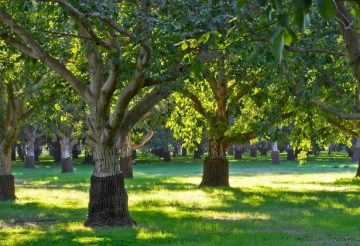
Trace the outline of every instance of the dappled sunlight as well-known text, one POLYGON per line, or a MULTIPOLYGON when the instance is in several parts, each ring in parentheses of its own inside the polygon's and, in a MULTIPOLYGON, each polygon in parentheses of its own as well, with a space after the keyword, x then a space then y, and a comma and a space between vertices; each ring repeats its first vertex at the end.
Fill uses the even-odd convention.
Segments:
POLYGON ((141 240, 145 240, 162 239, 173 239, 177 238, 172 234, 167 232, 148 230, 150 229, 141 228, 138 232, 136 238, 141 240))

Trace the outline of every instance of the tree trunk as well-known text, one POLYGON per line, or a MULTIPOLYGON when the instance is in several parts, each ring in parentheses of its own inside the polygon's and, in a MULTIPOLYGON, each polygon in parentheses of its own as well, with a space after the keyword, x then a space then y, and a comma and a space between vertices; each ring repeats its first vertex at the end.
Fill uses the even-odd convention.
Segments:
POLYGON ((3 142, 0 146, 0 201, 9 200, 14 200, 16 199, 15 194, 15 188, 14 177, 11 172, 11 149, 9 148, 3 147, 4 143, 3 142))
POLYGON ((242 150, 240 145, 235 145, 235 149, 234 147, 235 153, 235 159, 237 160, 241 160, 242 158, 242 150))
POLYGON ((230 146, 230 148, 229 146, 227 151, 228 155, 234 155, 235 150, 234 152, 235 147, 234 146, 230 146))
POLYGON ((280 156, 276 140, 275 142, 272 142, 272 151, 271 155, 272 159, 272 164, 279 164, 281 163, 280 156))
POLYGON ((35 156, 34 145, 35 139, 29 139, 27 142, 26 149, 25 164, 25 168, 35 168, 35 156))
POLYGON ((192 158, 196 159, 200 159, 202 154, 202 149, 200 143, 198 146, 197 144, 197 148, 194 153, 194 157, 192 158))
POLYGON ((11 150, 11 161, 16 161, 16 144, 13 144, 11 150))
POLYGON ((261 142, 260 147, 260 155, 263 156, 267 156, 267 143, 265 142, 261 142))
POLYGON ((250 157, 257 157, 257 147, 255 145, 251 145, 253 146, 250 146, 250 157))
POLYGON ((360 139, 358 138, 356 138, 355 140, 354 138, 353 145, 352 162, 357 163, 360 161, 360 139))
POLYGON ((93 174, 91 178, 90 189, 90 197, 87 222, 86 220, 85 225, 88 226, 94 227, 101 226, 131 226, 137 223, 131 218, 128 209, 128 197, 125 189, 123 176, 121 172, 118 160, 119 152, 117 148, 113 148, 102 144, 99 144, 95 147, 94 154, 95 165, 93 174))
POLYGON ((120 168, 124 178, 133 178, 132 159, 132 152, 130 135, 127 135, 124 139, 121 146, 121 147, 120 168))
POLYGON ((78 158, 80 153, 78 144, 75 144, 72 149, 72 158, 78 158))
POLYGON ((295 159, 295 153, 291 145, 289 144, 287 147, 286 152, 287 150, 287 160, 292 161, 296 160, 295 159))
POLYGON ((355 177, 360 177, 360 161, 359 161, 356 173, 355 177))
POLYGON ((182 148, 182 156, 185 157, 187 156, 187 149, 183 147, 182 148))
POLYGON ((54 162, 59 163, 61 162, 61 147, 59 142, 57 139, 57 141, 52 143, 51 146, 51 155, 53 156, 54 162))
POLYGON ((171 160, 171 154, 169 149, 168 148, 164 148, 163 153, 163 161, 166 162, 170 162, 171 160))
POLYGON ((61 137, 59 143, 60 141, 61 155, 61 161, 62 173, 74 172, 73 171, 73 165, 71 155, 72 146, 71 145, 71 138, 66 136, 62 136, 64 137, 61 137))
POLYGON ((229 169, 228 162, 226 158, 226 149, 227 147, 223 140, 209 140, 209 153, 208 157, 204 159, 203 168, 203 173, 202 180, 200 186, 204 187, 213 186, 229 186, 229 169))

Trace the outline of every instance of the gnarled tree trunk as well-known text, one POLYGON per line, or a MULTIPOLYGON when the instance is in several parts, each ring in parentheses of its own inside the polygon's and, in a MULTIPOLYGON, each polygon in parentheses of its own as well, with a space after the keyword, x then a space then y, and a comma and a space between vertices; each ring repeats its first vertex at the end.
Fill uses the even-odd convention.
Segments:
POLYGON ((88 215, 87 221, 85 223, 86 226, 131 226, 136 223, 130 216, 128 209, 128 197, 125 189, 123 176, 120 169, 120 164, 118 160, 119 154, 118 148, 114 148, 103 144, 99 144, 95 147, 94 154, 94 158, 95 164, 90 186, 90 197, 88 215))
POLYGON ((130 135, 129 133, 124 139, 121 146, 121 147, 120 168, 122 172, 124 178, 133 178, 132 161, 132 151, 130 135))
POLYGON ((203 165, 203 173, 202 180, 200 186, 229 186, 229 170, 228 161, 226 158, 226 151, 227 145, 223 139, 209 139, 209 155, 205 159, 203 165))

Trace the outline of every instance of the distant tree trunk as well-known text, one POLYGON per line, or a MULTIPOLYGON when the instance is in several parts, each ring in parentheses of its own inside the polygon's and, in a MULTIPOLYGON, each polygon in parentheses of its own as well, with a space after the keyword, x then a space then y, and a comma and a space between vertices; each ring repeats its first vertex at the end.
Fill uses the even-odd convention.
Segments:
POLYGON ((250 148, 250 157, 257 157, 257 149, 256 145, 251 145, 250 148))
POLYGON ((119 157, 119 152, 118 148, 111 147, 97 142, 94 152, 94 158, 95 162, 93 175, 91 176, 89 208, 87 221, 85 223, 86 226, 130 226, 135 224, 128 211, 128 197, 125 189, 123 176, 121 172, 118 159, 119 157))
POLYGON ((205 158, 203 165, 203 173, 202 180, 200 186, 229 186, 229 169, 228 162, 226 158, 226 149, 227 147, 225 141, 222 139, 209 139, 209 152, 208 157, 205 158))
POLYGON ((73 165, 71 155, 71 151, 73 147, 74 143, 71 141, 71 137, 63 135, 62 134, 59 138, 59 140, 61 151, 61 161, 62 173, 74 172, 73 171, 73 165))
POLYGON ((138 150, 134 149, 132 151, 132 157, 133 163, 137 158, 137 151, 138 150))
POLYGON ((39 156, 40 156, 42 151, 41 148, 40 144, 36 141, 34 145, 34 149, 35 161, 39 161, 39 156))
POLYGON ((133 178, 132 158, 132 152, 130 135, 129 133, 124 139, 121 146, 121 147, 120 168, 122 172, 124 178, 133 178))
POLYGON ((85 152, 84 159, 82 163, 85 164, 94 164, 93 155, 92 153, 88 153, 85 149, 85 152))
POLYGON ((178 155, 179 151, 177 146, 175 144, 173 151, 173 157, 179 156, 178 155))
POLYGON ((198 144, 197 147, 197 149, 195 150, 193 158, 196 159, 200 159, 202 155, 203 151, 202 152, 201 144, 198 144))
POLYGON ((266 142, 261 142, 260 147, 260 155, 265 156, 267 155, 267 146, 266 142))
POLYGON ((187 149, 184 147, 182 147, 182 156, 185 157, 187 156, 187 149))
POLYGON ((53 142, 51 145, 51 153, 53 157, 55 163, 60 163, 61 161, 61 148, 59 140, 57 138, 57 141, 53 142))
POLYGON ((287 150, 287 160, 292 161, 296 160, 295 159, 295 153, 291 145, 289 144, 287 147, 286 152, 287 150))
POLYGON ((35 140, 36 140, 34 136, 28 136, 28 138, 26 144, 26 149, 25 164, 25 168, 35 168, 35 152, 34 147, 35 149, 34 143, 35 145, 35 140))
POLYGON ((13 144, 11 150, 11 161, 16 161, 16 144, 13 144))
POLYGON ((11 145, 9 146, 5 146, 7 145, 5 141, 0 142, 0 201, 9 200, 14 200, 16 199, 15 195, 15 191, 14 176, 12 175, 11 168, 11 145))
POLYGON ((78 144, 75 144, 72 149, 72 158, 78 158, 80 153, 78 144))
POLYGON ((24 149, 22 145, 20 144, 18 144, 17 147, 17 153, 20 159, 23 160, 24 160, 24 149))
POLYGON ((241 160, 242 158, 242 149, 240 145, 235 145, 235 159, 237 160, 241 160))
POLYGON ((272 142, 272 151, 271 155, 272 159, 272 164, 279 164, 281 163, 280 156, 276 140, 275 142, 272 142))
POLYGON ((232 145, 233 146, 229 146, 227 150, 228 155, 234 155, 235 150, 234 152, 235 147, 232 145))
POLYGON ((163 161, 167 162, 171 161, 171 156, 170 151, 167 147, 163 149, 163 161))
POLYGON ((353 147, 352 162, 358 163, 360 160, 360 140, 359 138, 355 138, 353 142, 353 147))

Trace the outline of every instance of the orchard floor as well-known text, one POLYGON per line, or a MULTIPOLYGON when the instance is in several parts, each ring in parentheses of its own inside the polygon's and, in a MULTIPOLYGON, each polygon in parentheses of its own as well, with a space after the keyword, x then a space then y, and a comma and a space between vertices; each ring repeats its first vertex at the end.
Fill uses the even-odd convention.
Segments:
POLYGON ((93 229, 82 226, 87 213, 89 182, 92 165, 75 164, 75 173, 61 174, 59 164, 54 164, 48 159, 42 159, 36 169, 30 170, 23 168, 21 162, 14 163, 13 169, 16 180, 16 191, 18 199, 14 202, 0 202, 0 245, 186 245, 247 245, 360 245, 360 180, 353 178, 356 168, 345 155, 335 154, 329 157, 325 152, 320 158, 310 159, 306 165, 300 166, 295 162, 283 161, 281 165, 271 165, 267 157, 260 157, 255 160, 245 155, 245 160, 239 161, 230 160, 230 180, 231 188, 198 188, 201 178, 201 161, 188 158, 177 158, 166 164, 155 158, 141 158, 134 167, 134 180, 126 180, 130 211, 139 226, 132 228, 93 229))

